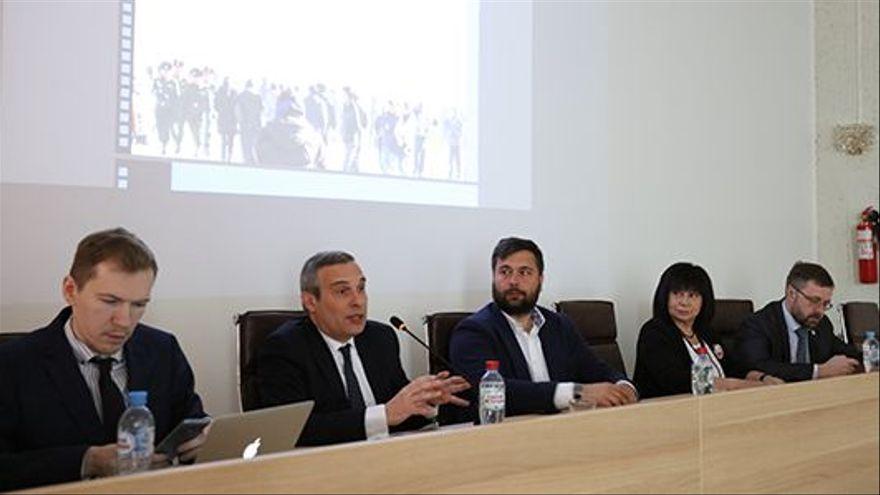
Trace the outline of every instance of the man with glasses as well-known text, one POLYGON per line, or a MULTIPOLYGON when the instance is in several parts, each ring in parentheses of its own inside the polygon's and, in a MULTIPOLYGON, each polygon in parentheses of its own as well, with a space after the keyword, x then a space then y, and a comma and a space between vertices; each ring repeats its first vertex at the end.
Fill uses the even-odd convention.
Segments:
POLYGON ((800 381, 852 374, 860 369, 861 354, 852 346, 846 344, 834 335, 832 325, 825 313, 832 305, 831 301, 834 285, 830 275, 821 265, 797 261, 787 276, 784 300, 772 302, 745 320, 741 326, 738 345, 735 351, 737 360, 748 369, 754 369, 787 381, 800 381))

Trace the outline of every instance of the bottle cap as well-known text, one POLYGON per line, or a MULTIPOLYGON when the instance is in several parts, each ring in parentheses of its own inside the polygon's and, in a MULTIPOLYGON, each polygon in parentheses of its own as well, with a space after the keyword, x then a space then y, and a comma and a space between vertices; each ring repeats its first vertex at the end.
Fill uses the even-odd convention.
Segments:
POLYGON ((497 360, 487 360, 485 364, 487 370, 490 370, 497 371, 499 367, 499 361, 497 360))
POLYGON ((148 394, 147 391, 130 391, 128 395, 129 395, 129 400, 131 407, 139 407, 146 406, 148 394))

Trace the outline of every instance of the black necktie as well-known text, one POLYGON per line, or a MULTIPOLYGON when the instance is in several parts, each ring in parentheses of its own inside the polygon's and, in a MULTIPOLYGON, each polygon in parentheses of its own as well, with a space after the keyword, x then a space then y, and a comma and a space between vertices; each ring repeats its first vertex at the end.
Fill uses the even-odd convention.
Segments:
POLYGON ((93 357, 90 361, 98 366, 99 370, 99 388, 101 399, 103 423, 105 435, 104 439, 106 443, 116 443, 117 439, 117 429, 119 420, 125 409, 125 405, 121 394, 111 377, 111 372, 114 362, 114 358, 107 358, 93 357))
POLYGON ((351 358, 351 344, 346 344, 338 350, 342 353, 344 359, 343 368, 343 372, 347 387, 347 392, 350 403, 353 409, 360 409, 365 407, 365 405, 359 385, 353 369, 351 358))
POLYGON ((798 338, 796 349, 796 363, 809 363, 808 354, 808 334, 809 330, 805 327, 799 327, 796 331, 798 338))

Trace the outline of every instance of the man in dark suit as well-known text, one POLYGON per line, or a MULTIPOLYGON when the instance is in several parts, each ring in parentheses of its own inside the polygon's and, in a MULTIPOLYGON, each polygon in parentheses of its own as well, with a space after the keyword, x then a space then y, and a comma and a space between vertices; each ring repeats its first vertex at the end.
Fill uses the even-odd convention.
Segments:
POLYGON ((345 252, 332 251, 319 253, 310 258, 303 267, 300 280, 302 304, 309 316, 285 323, 267 338, 259 354, 258 377, 260 396, 264 407, 314 399, 314 408, 298 441, 298 445, 319 445, 385 437, 392 431, 423 427, 436 415, 436 406, 448 403, 467 406, 467 402, 452 395, 470 387, 462 377, 449 377, 447 372, 423 376, 410 381, 401 367, 397 337, 389 326, 367 320, 366 278, 352 256, 345 252))
MULTIPOLYGON (((145 390, 148 394, 148 406, 154 416, 156 439, 164 438, 183 418, 204 416, 200 399, 194 391, 193 374, 175 338, 170 334, 139 323, 148 302, 157 270, 155 259, 147 246, 130 232, 120 228, 90 234, 79 243, 69 275, 64 278, 61 291, 68 304, 48 326, 0 346, 0 491, 115 474, 116 469, 118 420, 125 407, 126 390, 145 390)), ((205 439, 206 432, 179 449, 181 460, 191 460, 205 439)), ((168 463, 164 455, 155 455, 154 465, 168 463)))
POLYGON ((832 324, 824 312, 830 309, 834 286, 831 276, 822 266, 812 263, 798 262, 791 268, 786 281, 785 299, 772 302, 746 319, 741 325, 735 359, 747 369, 754 369, 780 378, 786 381, 799 381, 845 375, 855 373, 860 367, 860 353, 852 346, 846 344, 834 335, 832 324))
MULTIPOLYGON (((619 406, 637 401, 635 389, 624 375, 612 369, 595 354, 576 332, 573 323, 566 317, 537 305, 543 279, 544 262, 542 252, 532 240, 507 238, 499 241, 492 254, 493 284, 493 302, 460 323, 451 335, 450 352, 452 364, 474 383, 479 382, 487 360, 500 360, 500 372, 506 383, 506 415, 554 412, 565 409, 579 400, 592 402, 599 406, 619 406)), ((470 414, 475 417, 475 407, 470 414)))

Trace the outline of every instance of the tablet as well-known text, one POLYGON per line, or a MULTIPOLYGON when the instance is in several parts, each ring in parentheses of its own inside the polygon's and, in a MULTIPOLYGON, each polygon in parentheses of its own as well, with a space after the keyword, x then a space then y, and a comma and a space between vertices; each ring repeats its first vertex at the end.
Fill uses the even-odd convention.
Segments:
POLYGON ((175 457, 178 447, 184 443, 198 436, 212 420, 209 416, 201 418, 189 418, 185 419, 175 427, 173 431, 166 436, 160 444, 155 447, 154 452, 160 454, 164 454, 171 458, 175 457))

